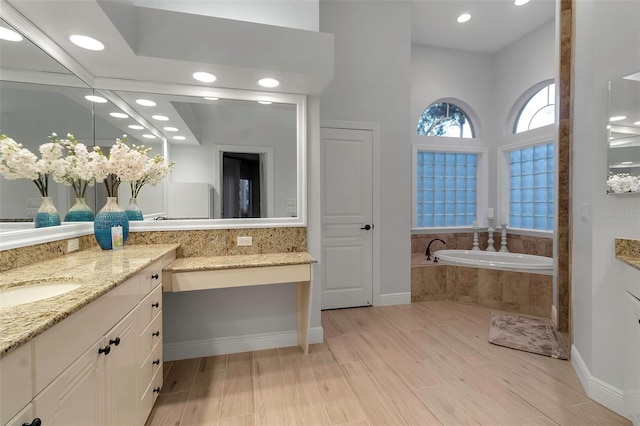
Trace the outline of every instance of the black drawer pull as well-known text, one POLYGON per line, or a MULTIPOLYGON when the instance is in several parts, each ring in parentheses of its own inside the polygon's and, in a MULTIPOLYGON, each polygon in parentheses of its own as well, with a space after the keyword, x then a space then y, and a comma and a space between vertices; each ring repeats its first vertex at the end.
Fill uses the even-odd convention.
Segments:
POLYGON ((159 274, 154 274, 150 277, 153 279, 157 280, 159 278, 159 274))
POLYGON ((117 337, 114 339, 110 339, 109 342, 110 346, 112 344, 116 346, 118 346, 120 343, 120 339, 121 338, 117 337))
POLYGON ((158 331, 156 331, 152 333, 153 338, 154 337, 158 337, 160 334, 160 332, 158 331))
POLYGON ((158 393, 159 395, 161 388, 159 387, 157 387, 153 389, 154 394, 155 393, 158 393))
POLYGON ((159 303, 160 302, 156 302, 151 305, 151 306, 155 308, 158 308, 160 306, 159 303))
POLYGON ((41 426, 42 423, 40 419, 39 418, 35 418, 31 423, 26 423, 26 422, 21 425, 23 426, 41 426))
POLYGON ((155 365, 159 365, 160 361, 160 359, 157 359, 153 361, 152 364, 155 365))
POLYGON ((108 345, 103 348, 99 348, 99 354, 105 353, 103 354, 108 355, 110 352, 110 346, 108 345))

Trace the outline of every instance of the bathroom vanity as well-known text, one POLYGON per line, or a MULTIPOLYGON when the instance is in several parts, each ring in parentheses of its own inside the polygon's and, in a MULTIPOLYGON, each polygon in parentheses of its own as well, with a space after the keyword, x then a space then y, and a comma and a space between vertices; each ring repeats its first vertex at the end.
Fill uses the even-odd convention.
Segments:
POLYGON ((0 425, 28 425, 37 417, 45 424, 78 424, 143 425, 162 386, 162 268, 174 260, 177 245, 169 245, 129 246, 120 251, 86 250, 60 258, 4 272, 0 278, 0 292, 8 288, 56 283, 76 284, 75 288, 60 295, 0 309, 0 396, 2 403, 0 410, 0 425))

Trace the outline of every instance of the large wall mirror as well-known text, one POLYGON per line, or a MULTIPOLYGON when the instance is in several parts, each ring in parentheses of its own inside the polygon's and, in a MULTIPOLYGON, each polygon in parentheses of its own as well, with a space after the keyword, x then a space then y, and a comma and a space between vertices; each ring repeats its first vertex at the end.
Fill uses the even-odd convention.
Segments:
POLYGON ((608 178, 607 185, 609 194, 640 194, 640 72, 617 79, 611 80, 609 87, 609 103, 608 144, 608 178))

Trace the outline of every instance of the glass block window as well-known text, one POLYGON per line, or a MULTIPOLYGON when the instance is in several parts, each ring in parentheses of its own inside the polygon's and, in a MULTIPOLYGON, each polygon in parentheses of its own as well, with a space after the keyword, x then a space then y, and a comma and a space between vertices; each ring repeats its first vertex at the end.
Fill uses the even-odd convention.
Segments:
POLYGON ((536 92, 525 104, 519 112, 514 124, 513 133, 519 133, 555 123, 555 84, 551 83, 536 92))
POLYGON ((509 155, 510 179, 510 198, 509 225, 514 228, 553 230, 554 164, 554 144, 550 143, 511 151, 509 155))
POLYGON ((436 136, 464 138, 474 138, 474 132, 472 123, 467 114, 461 108, 454 104, 446 102, 431 104, 423 113, 418 122, 417 131, 417 135, 436 136))
POLYGON ((471 226, 476 217, 477 189, 477 168, 478 154, 472 153, 453 153, 418 151, 417 156, 417 166, 416 223, 417 227, 442 227, 471 226))

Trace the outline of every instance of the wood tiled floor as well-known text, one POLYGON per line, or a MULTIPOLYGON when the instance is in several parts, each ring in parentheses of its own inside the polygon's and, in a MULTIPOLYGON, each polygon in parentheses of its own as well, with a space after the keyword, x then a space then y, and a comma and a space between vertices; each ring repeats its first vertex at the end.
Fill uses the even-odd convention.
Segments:
POLYGON ((570 363, 541 356, 491 345, 486 341, 491 310, 452 302, 423 302, 406 305, 326 311, 322 313, 325 342, 310 347, 310 353, 306 358, 297 347, 170 362, 165 365, 165 384, 146 425, 370 425, 630 425, 630 422, 587 398, 570 363))

